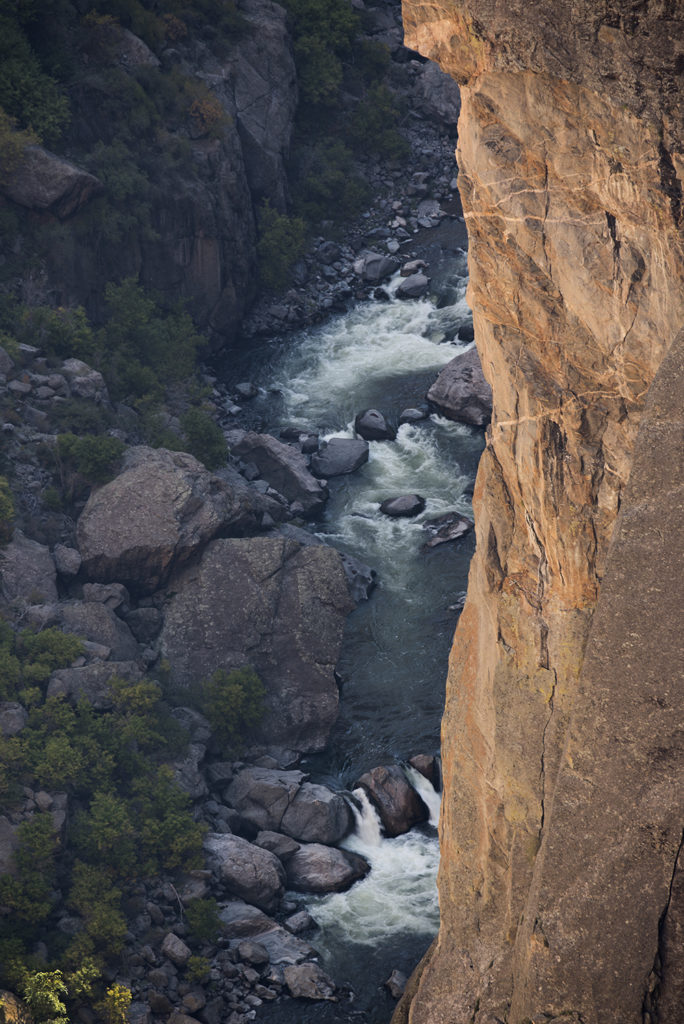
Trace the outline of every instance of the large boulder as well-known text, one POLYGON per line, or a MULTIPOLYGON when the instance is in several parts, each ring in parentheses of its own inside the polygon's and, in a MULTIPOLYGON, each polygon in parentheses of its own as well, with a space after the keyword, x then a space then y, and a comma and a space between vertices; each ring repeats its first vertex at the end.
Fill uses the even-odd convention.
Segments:
POLYGON ((376 440, 393 440, 396 436, 396 431, 390 426, 382 413, 376 409, 365 409, 358 413, 355 418, 354 425, 355 430, 358 435, 365 440, 369 441, 376 440))
POLYGON ((391 276, 399 269, 400 265, 399 261, 393 257, 374 252, 370 252, 359 257, 354 264, 355 273, 368 283, 377 284, 391 276))
POLYGON ((240 442, 233 447, 233 453, 256 466, 262 478, 300 512, 305 516, 312 516, 320 512, 328 496, 327 488, 313 477, 309 471, 306 457, 297 449, 276 439, 270 435, 248 432, 240 442))
POLYGON ((306 842, 337 843, 349 830, 353 821, 352 813, 343 797, 324 786, 303 781, 305 776, 299 771, 283 771, 258 767, 248 767, 235 776, 225 795, 231 806, 245 818, 261 829, 284 833, 293 839, 306 842))
POLYGON ((106 646, 110 649, 112 661, 131 661, 137 659, 139 652, 138 645, 126 623, 115 614, 106 604, 92 601, 59 603, 56 607, 56 618, 64 632, 73 634, 85 640, 106 646))
POLYGON ((474 527, 473 521, 456 512, 449 512, 429 520, 423 524, 423 529, 430 535, 423 547, 430 549, 461 538, 471 531, 474 527))
POLYGON ((320 446, 319 452, 311 456, 311 469, 315 476, 325 478, 349 474, 355 471, 368 461, 369 455, 369 446, 365 440, 334 437, 320 446))
POLYGON ((258 497, 244 485, 230 484, 207 471, 201 463, 189 454, 139 446, 128 450, 123 458, 123 470, 114 480, 92 493, 78 521, 77 536, 83 562, 82 571, 89 579, 104 582, 117 581, 141 592, 151 592, 165 582, 173 567, 185 561, 219 531, 238 535, 260 525, 263 512, 258 497))
POLYGON ((397 298, 404 299, 413 299, 422 297, 427 292, 430 282, 429 278, 424 274, 420 273, 416 273, 408 276, 401 282, 396 291, 397 298))
POLYGON ((361 776, 356 785, 365 789, 371 801, 377 808, 386 837, 393 837, 409 831, 414 825, 429 820, 429 810, 417 793, 410 785, 402 769, 398 765, 378 766, 361 776))
POLYGON ((299 965, 289 966, 284 968, 284 979, 290 995, 294 998, 302 998, 314 1000, 335 1000, 335 984, 317 963, 306 963, 299 965))
POLYGON ((13 538, 8 545, 0 549, 0 593, 5 602, 12 605, 41 604, 58 600, 55 565, 48 547, 28 538, 20 530, 15 529, 13 538))
POLYGON ((94 660, 87 665, 56 670, 51 674, 47 690, 47 697, 66 696, 74 705, 84 700, 96 710, 109 710, 112 706, 112 696, 109 683, 113 675, 137 683, 142 677, 142 672, 136 662, 123 662, 94 660))
POLYGON ((225 936, 233 941, 249 937, 267 951, 270 963, 274 965, 291 965, 301 962, 317 954, 307 942, 295 937, 257 908, 239 900, 220 905, 219 916, 225 936))
POLYGON ((275 855, 237 836, 220 833, 209 833, 204 839, 204 847, 210 865, 220 880, 229 890, 248 902, 267 912, 275 911, 284 891, 285 874, 281 863, 275 855))
POLYGON ((408 518, 413 517, 421 513, 425 508, 426 502, 422 496, 415 494, 407 494, 398 496, 384 500, 380 505, 380 512, 390 517, 397 518, 408 518))
POLYGON ((478 426, 484 426, 490 421, 492 409, 492 391, 483 374, 477 350, 473 347, 454 357, 441 372, 427 394, 427 398, 449 419, 478 426))
POLYGON ((38 146, 28 146, 24 151, 20 166, 4 185, 3 190, 8 197, 20 205, 36 211, 48 211, 63 220, 73 214, 96 193, 102 191, 103 185, 96 177, 64 159, 38 146))
POLYGON ((440 127, 457 124, 460 111, 460 92, 458 84, 452 76, 445 72, 435 63, 427 60, 421 67, 415 79, 414 92, 414 105, 423 115, 436 122, 440 127))
POLYGON ((303 782, 282 818, 281 830, 296 840, 307 843, 317 843, 334 844, 340 841, 351 829, 353 822, 353 815, 347 803, 341 795, 332 791, 323 785, 303 782))
POLYGON ((322 750, 337 714, 339 697, 334 671, 340 648, 345 616, 353 607, 339 553, 325 545, 304 546, 282 537, 215 540, 205 549, 199 561, 174 578, 173 594, 166 608, 165 622, 160 638, 162 654, 170 661, 172 681, 186 687, 220 669, 230 670, 251 664, 265 684, 267 712, 259 732, 268 745, 299 751, 322 750))
POLYGON ((303 845, 288 861, 286 866, 288 886, 294 890, 312 893, 323 893, 344 891, 369 872, 370 866, 364 858, 353 852, 315 843, 303 845))

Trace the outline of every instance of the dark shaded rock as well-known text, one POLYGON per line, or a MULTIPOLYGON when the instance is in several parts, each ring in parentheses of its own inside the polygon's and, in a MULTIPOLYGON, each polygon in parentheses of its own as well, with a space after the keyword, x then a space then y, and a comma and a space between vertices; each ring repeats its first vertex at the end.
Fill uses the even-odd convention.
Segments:
POLYGON ((164 939, 161 948, 162 954, 169 959, 177 966, 185 966, 191 955, 191 950, 180 937, 170 931, 164 939))
POLYGON ((240 400, 248 400, 257 396, 258 394, 258 388, 251 382, 241 382, 236 384, 234 389, 237 395, 240 400))
POLYGON ((28 713, 21 703, 4 701, 0 703, 0 733, 5 737, 13 736, 19 733, 24 727, 28 720, 28 713))
POLYGON ((265 946, 253 940, 245 939, 238 944, 238 954, 241 961, 255 966, 264 965, 269 962, 269 955, 265 946))
POLYGON ((431 535, 424 545, 425 548, 433 548, 445 543, 459 539, 471 531, 474 527, 473 521, 464 516, 454 512, 449 512, 423 523, 423 529, 431 535))
POLYGON ((428 290, 430 282, 428 278, 423 274, 418 273, 407 277, 400 283, 396 290, 396 297, 402 299, 413 299, 422 297, 428 290))
POLYGON ((53 556, 56 568, 58 573, 63 576, 73 576, 77 575, 80 569, 82 560, 79 551, 74 548, 68 547, 62 544, 56 544, 53 550, 53 556))
POLYGON ((380 504, 380 511, 384 514, 394 518, 405 517, 412 517, 421 513, 425 507, 425 499, 419 495, 415 494, 410 494, 387 499, 380 504))
POLYGON ((357 785, 365 789, 371 801, 377 809, 386 835, 392 837, 408 832, 414 825, 429 819, 429 810, 409 783, 404 773, 398 765, 376 767, 359 778, 357 785))
POLYGON ((278 858, 268 851, 254 845, 239 837, 227 834, 210 833, 205 837, 204 846, 211 866, 223 884, 238 896, 265 911, 275 910, 283 894, 285 876, 283 868, 278 858))
POLYGON ((286 866, 288 886, 298 891, 316 893, 344 891, 368 873, 370 866, 364 858, 352 852, 315 843, 303 845, 289 860, 286 866))
POLYGON ((414 103, 417 109, 425 116, 441 126, 457 124, 460 111, 460 91, 457 82, 432 61, 428 61, 423 64, 414 84, 414 103))
POLYGON ((393 440, 396 436, 396 432, 387 422, 382 413, 375 409, 366 409, 356 415, 354 423, 354 428, 357 434, 362 438, 368 441, 379 440, 393 440))
POLYGON ((255 464, 264 480, 290 503, 297 502, 305 516, 315 515, 321 510, 327 498, 327 489, 309 473, 306 459, 301 452, 269 435, 250 432, 233 449, 233 453, 255 464))
POLYGON ((220 530, 237 534, 259 525, 263 511, 259 497, 238 477, 231 485, 211 474, 192 455, 140 446, 129 449, 124 456, 122 472, 114 480, 92 493, 77 524, 78 545, 83 559, 83 571, 90 579, 105 582, 116 580, 144 592, 151 592, 166 580, 173 567, 186 560, 220 530))
POLYGON ((401 278, 408 278, 426 269, 428 265, 424 260, 416 259, 407 262, 402 266, 400 274, 401 278))
POLYGON ((57 601, 56 573, 54 561, 47 547, 26 537, 20 530, 15 529, 12 540, 4 548, 0 549, 0 593, 7 604, 40 604, 57 601))
MULTIPOLYGON (((355 603, 368 599, 377 582, 377 574, 375 570, 360 560, 343 552, 339 552, 348 584, 351 597, 355 603)), ((278 534, 290 538, 305 546, 320 544, 322 540, 317 536, 302 528, 286 523, 278 527, 278 534)))
POLYGON ((441 762, 439 756, 419 754, 409 758, 408 763, 429 781, 437 793, 441 790, 441 762))
POLYGON ((333 438, 321 444, 319 452, 311 457, 311 470, 314 475, 322 478, 326 478, 349 474, 355 471, 368 461, 369 453, 368 443, 363 440, 343 438, 333 438))
POLYGON ((414 423, 422 421, 428 418, 429 413, 426 408, 409 407, 401 411, 399 418, 399 423, 414 423))
POLYGON ((137 641, 142 644, 150 643, 158 635, 163 623, 162 613, 155 607, 141 607, 126 614, 125 621, 137 641))
POLYGON ((315 920, 307 911, 302 910, 297 912, 284 920, 284 926, 292 933, 296 935, 317 927, 315 920))
POLYGON ((210 675, 218 668, 229 670, 251 664, 265 684, 267 713, 259 732, 268 744, 299 751, 322 749, 337 712, 339 698, 334 670, 339 652, 345 616, 353 607, 339 554, 323 544, 305 547, 283 537, 272 536, 248 539, 214 541, 204 552, 199 562, 174 579, 174 594, 167 605, 160 649, 170 661, 174 683, 185 686, 210 675))
POLYGON ((364 281, 371 284, 377 284, 391 276, 400 266, 399 261, 393 257, 372 252, 358 258, 354 265, 354 270, 357 275, 361 276, 364 281))
POLYGON ((473 347, 453 358, 441 372, 427 394, 427 398, 448 418, 455 421, 465 422, 477 426, 484 426, 491 420, 492 400, 491 388, 484 378, 477 350, 473 347))
POLYGON ((256 907, 237 900, 220 905, 219 914, 225 935, 230 939, 249 938, 258 943, 267 951, 271 965, 295 964, 315 955, 315 950, 307 943, 291 934, 256 907))
POLYGON ((291 997, 315 1000, 335 1000, 335 987, 334 983, 318 964, 306 963, 306 964, 287 966, 284 971, 285 982, 291 997))
POLYGON ((121 584, 115 583, 109 584, 85 583, 83 587, 83 600, 87 602, 100 602, 113 611, 124 613, 129 610, 130 598, 127 589, 121 584))
POLYGON ((255 906, 240 900, 235 900, 220 905, 219 916, 227 936, 233 938, 254 936, 275 927, 275 922, 255 906))
POLYGON ((225 796, 233 808, 262 830, 279 831, 284 814, 296 795, 305 777, 301 771, 286 771, 257 767, 247 767, 237 774, 226 791, 225 796))
POLYGON ((82 638, 109 647, 112 659, 116 661, 134 661, 139 655, 138 645, 125 622, 121 619, 107 606, 98 602, 86 601, 82 602, 62 602, 57 607, 57 618, 63 630, 82 638))
POLYGON ((340 841, 351 829, 353 822, 353 815, 347 803, 342 796, 322 785, 303 782, 281 820, 281 830, 295 839, 305 843, 317 843, 334 844, 340 841))
POLYGON ((273 853, 284 863, 299 849, 299 845, 294 839, 276 832, 265 830, 258 833, 254 841, 256 845, 268 850, 273 853))

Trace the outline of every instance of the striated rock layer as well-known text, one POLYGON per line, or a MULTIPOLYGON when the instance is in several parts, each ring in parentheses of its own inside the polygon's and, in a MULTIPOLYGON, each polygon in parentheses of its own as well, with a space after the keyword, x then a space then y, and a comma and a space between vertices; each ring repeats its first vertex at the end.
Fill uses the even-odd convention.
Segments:
POLYGON ((675 868, 682 839, 684 743, 682 736, 682 365, 684 296, 682 95, 678 83, 684 57, 684 11, 676 2, 635 3, 600 0, 403 0, 407 43, 438 62, 460 82, 459 180, 470 240, 470 299, 483 369, 493 391, 493 414, 476 486, 477 549, 450 662, 443 736, 445 792, 441 821, 440 934, 396 1014, 420 1024, 566 1021, 624 1024, 683 1020, 682 885, 675 868))

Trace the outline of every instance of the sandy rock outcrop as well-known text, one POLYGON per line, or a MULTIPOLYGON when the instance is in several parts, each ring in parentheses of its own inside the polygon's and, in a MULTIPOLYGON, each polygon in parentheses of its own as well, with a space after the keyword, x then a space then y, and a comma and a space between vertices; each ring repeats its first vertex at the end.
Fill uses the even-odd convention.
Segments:
POLYGON ((221 669, 229 670, 251 665, 265 684, 267 712, 262 728, 264 743, 299 751, 322 749, 337 715, 339 696, 334 674, 346 615, 353 607, 339 553, 323 545, 304 546, 282 537, 216 539, 205 549, 199 561, 175 577, 160 639, 163 655, 168 658, 175 684, 188 685, 221 669))
POLYGON ((440 933, 419 977, 410 984, 396 1018, 422 1024, 567 1019, 596 1024, 680 1019, 684 1008, 661 1018, 657 1002, 677 989, 680 967, 666 946, 677 929, 675 866, 682 837, 682 742, 672 725, 681 719, 681 630, 671 628, 682 616, 667 557, 681 577, 681 373, 665 359, 684 322, 684 247, 682 243, 682 95, 677 83, 677 43, 684 31, 681 9, 662 4, 627 12, 626 5, 585 0, 504 4, 489 0, 426 4, 403 0, 408 44, 441 63, 461 84, 458 163, 460 188, 469 234, 470 299, 483 372, 493 391, 493 413, 475 490, 477 546, 450 662, 443 732, 444 790, 441 822, 440 933), (661 435, 659 397, 667 377, 679 388, 678 409, 661 435), (651 480, 642 476, 642 444, 650 448, 651 480))
POLYGON ((139 446, 128 450, 124 456, 122 472, 112 481, 92 493, 78 521, 77 534, 83 573, 89 579, 101 582, 117 581, 146 594, 153 591, 166 581, 172 569, 186 560, 221 530, 237 534, 258 526, 263 513, 258 496, 241 481, 230 484, 208 472, 192 455, 139 446))

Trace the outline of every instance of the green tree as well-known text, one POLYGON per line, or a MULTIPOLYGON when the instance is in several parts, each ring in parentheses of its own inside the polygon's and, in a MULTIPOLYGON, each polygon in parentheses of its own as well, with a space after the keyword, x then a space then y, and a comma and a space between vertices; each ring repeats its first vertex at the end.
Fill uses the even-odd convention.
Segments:
POLYGON ((283 290, 289 282, 292 266, 305 250, 306 232, 304 221, 298 217, 293 217, 277 212, 266 199, 260 209, 258 217, 259 235, 257 246, 260 279, 264 287, 273 291, 283 290))
POLYGON ((212 726, 216 739, 230 750, 238 751, 244 744, 245 737, 262 719, 264 712, 265 689, 261 680, 252 667, 244 667, 230 672, 220 669, 213 673, 211 677, 202 684, 203 709, 212 726))
POLYGON ((39 923, 48 916, 52 908, 52 888, 55 876, 55 858, 58 842, 51 815, 46 813, 40 813, 21 823, 18 830, 19 847, 15 855, 17 873, 15 878, 7 875, 0 877, 0 902, 12 909, 21 925, 39 923))
POLYGON ((55 971, 28 973, 23 986, 23 996, 28 1006, 35 1024, 67 1024, 67 1009, 64 1000, 67 994, 67 988, 60 970, 55 971))
POLYGON ((225 464, 228 456, 228 448, 222 430, 209 414, 199 407, 193 406, 182 415, 180 420, 187 444, 187 450, 203 463, 209 469, 216 469, 225 464))
POLYGON ((14 513, 14 506, 12 494, 7 478, 0 475, 0 545, 8 543, 12 536, 13 531, 14 513))

